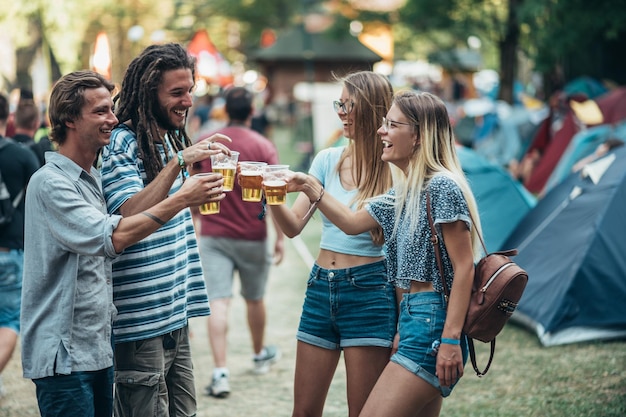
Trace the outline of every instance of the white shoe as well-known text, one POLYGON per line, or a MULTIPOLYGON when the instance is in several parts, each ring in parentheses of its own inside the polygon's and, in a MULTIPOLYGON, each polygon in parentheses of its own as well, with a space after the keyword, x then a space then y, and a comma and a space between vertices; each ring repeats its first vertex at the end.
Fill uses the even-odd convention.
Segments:
POLYGON ((206 387, 207 394, 216 398, 226 398, 230 393, 230 388, 227 374, 222 374, 218 376, 214 376, 210 385, 206 387))
POLYGON ((275 346, 271 345, 264 347, 259 357, 254 357, 253 361, 254 363, 254 368, 253 372, 256 374, 263 374, 267 373, 270 369, 271 365, 275 364, 279 360, 281 356, 281 351, 275 346))

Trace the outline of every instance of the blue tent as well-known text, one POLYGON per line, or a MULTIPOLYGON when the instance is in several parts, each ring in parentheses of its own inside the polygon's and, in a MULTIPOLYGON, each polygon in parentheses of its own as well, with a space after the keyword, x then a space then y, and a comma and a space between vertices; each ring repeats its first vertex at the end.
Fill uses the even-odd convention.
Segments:
POLYGON ((513 179, 509 173, 502 168, 488 161, 476 152, 466 147, 457 146, 457 154, 477 202, 485 243, 489 252, 499 250, 509 234, 513 231, 517 224, 530 210, 535 204, 535 198, 517 181, 513 179))
POLYGON ((503 246, 516 248, 520 251, 514 260, 528 272, 529 278, 525 291, 511 320, 527 326, 536 332, 542 344, 547 346, 594 340, 626 338, 626 218, 623 211, 626 206, 626 147, 621 147, 585 167, 578 173, 572 174, 546 194, 519 224, 503 246))

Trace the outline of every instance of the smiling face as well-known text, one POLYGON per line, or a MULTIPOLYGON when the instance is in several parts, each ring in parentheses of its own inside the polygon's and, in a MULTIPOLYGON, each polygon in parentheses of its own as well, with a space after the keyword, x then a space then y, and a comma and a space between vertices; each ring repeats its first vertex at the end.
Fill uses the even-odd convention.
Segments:
POLYGON ((393 164, 405 171, 414 152, 418 144, 417 130, 413 123, 401 112, 397 105, 393 104, 386 116, 387 123, 384 124, 379 128, 378 133, 381 137, 383 144, 382 160, 393 164))
POLYGON ((353 117, 355 113, 354 110, 354 103, 353 99, 349 93, 347 88, 344 85, 339 101, 342 105, 336 107, 337 114, 341 121, 343 126, 343 135, 347 138, 354 138, 354 121, 353 117))
POLYGON ((84 91, 84 104, 81 110, 80 117, 71 122, 66 122, 70 132, 74 131, 83 147, 91 151, 97 152, 101 148, 109 143, 112 129, 118 124, 118 120, 113 112, 113 104, 111 94, 104 86, 97 88, 91 88, 84 91))
POLYGON ((180 129, 184 128, 188 110, 192 104, 192 94, 194 83, 192 71, 186 68, 165 71, 160 84, 159 84, 157 96, 158 100, 154 115, 160 128, 165 131, 180 129))

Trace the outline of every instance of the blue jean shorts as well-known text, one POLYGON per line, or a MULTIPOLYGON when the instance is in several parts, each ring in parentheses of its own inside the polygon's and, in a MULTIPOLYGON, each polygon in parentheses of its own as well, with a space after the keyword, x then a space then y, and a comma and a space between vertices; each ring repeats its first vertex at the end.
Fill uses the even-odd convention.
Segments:
MULTIPOLYGON (((400 337, 398 351, 391 357, 391 361, 396 363, 429 383, 439 390, 444 398, 449 396, 454 386, 446 387, 440 386, 438 377, 436 375, 436 357, 437 353, 433 348, 434 341, 440 341, 446 318, 446 305, 443 294, 432 292, 417 292, 419 293, 404 294, 400 306, 399 331, 400 337)), ((466 363, 468 354, 467 341, 464 334, 461 339, 461 347, 464 365, 466 363)))
POLYGON ((345 269, 323 269, 316 264, 310 273, 297 338, 300 341, 326 349, 336 350, 348 347, 362 346, 391 347, 397 328, 397 311, 394 286, 387 280, 385 261, 379 261, 373 263, 345 269))
POLYGON ((0 252, 0 327, 9 328, 19 334, 20 324, 20 317, 21 295, 23 267, 23 251, 15 249, 8 252, 0 252))

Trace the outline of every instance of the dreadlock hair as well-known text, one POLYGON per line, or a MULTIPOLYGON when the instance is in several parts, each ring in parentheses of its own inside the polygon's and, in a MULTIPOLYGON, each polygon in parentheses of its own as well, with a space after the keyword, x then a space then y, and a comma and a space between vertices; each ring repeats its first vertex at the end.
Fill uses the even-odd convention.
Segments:
MULTIPOLYGON (((142 159, 148 182, 152 181, 164 167, 156 144, 160 139, 158 124, 154 114, 158 111, 158 88, 166 71, 181 69, 190 69, 195 80, 195 58, 189 55, 181 45, 174 43, 149 46, 131 62, 125 74, 120 92, 113 99, 116 110, 116 115, 121 123, 130 122, 137 136, 139 158, 142 159)), ((169 130, 166 133, 173 148, 172 152, 177 152, 191 145, 191 141, 184 128, 169 130)))

